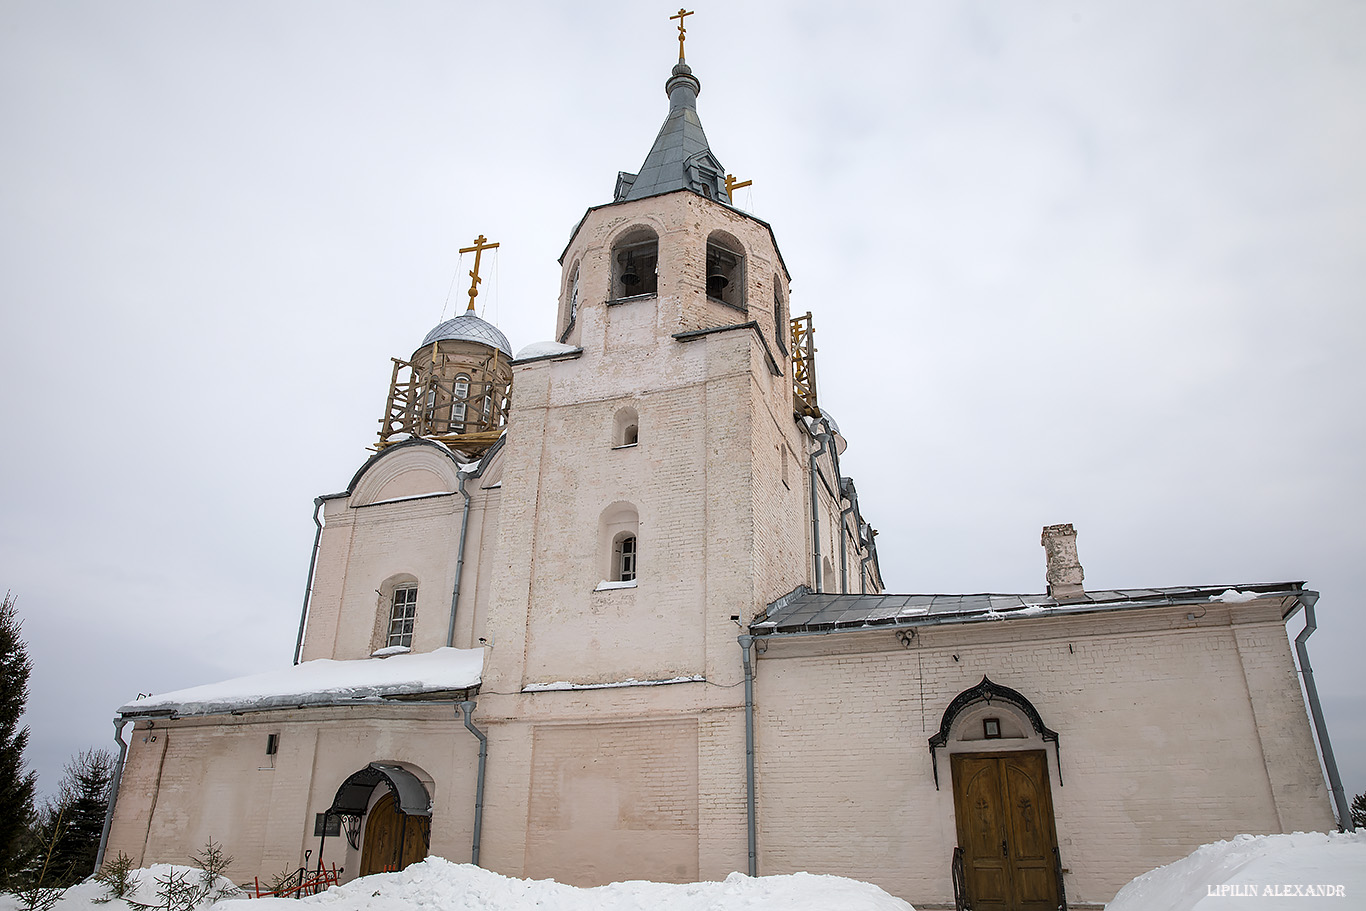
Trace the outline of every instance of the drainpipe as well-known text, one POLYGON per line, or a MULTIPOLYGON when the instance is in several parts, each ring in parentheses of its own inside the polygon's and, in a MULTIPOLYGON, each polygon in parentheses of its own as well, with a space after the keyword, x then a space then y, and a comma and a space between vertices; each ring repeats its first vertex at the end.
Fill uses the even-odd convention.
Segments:
MULTIPOLYGON (((850 502, 850 506, 840 512, 840 555, 841 593, 848 593, 848 566, 846 540, 848 533, 847 519, 850 514, 858 515, 857 502, 857 494, 851 483, 847 497, 850 502)), ((844 495, 844 485, 840 484, 841 495, 844 495)))
POLYGON ((460 589, 471 501, 471 495, 465 490, 465 484, 470 475, 463 470, 457 473, 458 483, 458 490, 464 501, 463 505, 457 558, 451 602, 448 632, 447 647, 454 647, 454 639, 457 604, 460 589))
POLYGON ((751 661, 751 650, 754 639, 752 635, 740 635, 738 640, 742 650, 745 690, 746 781, 748 856, 748 876, 758 877, 756 835, 755 766, 754 725, 753 672, 751 661))
POLYGON ((1323 716, 1307 650, 1307 640, 1317 628, 1314 607, 1319 595, 1315 592, 1305 592, 1299 599, 1305 610, 1305 627, 1295 640, 1297 654, 1309 704, 1332 794, 1339 818, 1339 830, 1355 831, 1355 826, 1352 819, 1342 783, 1331 747, 1326 723, 1323 716))
POLYGON ((487 753, 487 736, 472 723, 471 714, 476 704, 473 700, 466 700, 457 705, 463 713, 465 726, 480 742, 477 772, 471 863, 475 866, 479 865, 486 763, 487 753))
POLYGON ((315 508, 313 519, 316 529, 303 601, 294 657, 293 664, 298 665, 300 661, 307 616, 320 541, 320 537, 323 526, 319 519, 323 498, 318 496, 315 500, 315 508))
POLYGON ((115 740, 119 747, 119 753, 111 781, 107 808, 95 861, 95 870, 98 871, 102 866, 112 822, 113 815, 118 794, 128 744, 123 741, 121 736, 123 727, 129 722, 120 716, 112 721, 115 728, 115 740))
POLYGON ((870 547, 867 554, 860 562, 860 594, 867 594, 867 578, 866 571, 867 565, 873 558, 873 554, 870 547))
POLYGON ((819 506, 817 480, 818 474, 818 459, 827 452, 827 447, 832 438, 827 419, 821 418, 813 422, 811 435, 820 442, 820 448, 812 452, 809 457, 812 536, 814 571, 814 590, 818 593, 823 592, 819 514, 819 506), (814 427, 824 423, 825 430, 819 433, 815 432, 814 427))

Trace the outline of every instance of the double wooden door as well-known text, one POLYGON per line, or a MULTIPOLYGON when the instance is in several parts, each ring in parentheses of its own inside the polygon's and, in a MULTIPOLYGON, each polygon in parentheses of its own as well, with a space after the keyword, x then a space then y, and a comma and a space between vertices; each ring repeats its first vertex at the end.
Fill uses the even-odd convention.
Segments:
POLYGON ((430 835, 430 817, 408 815, 401 812, 395 804, 394 795, 390 792, 378 800, 367 814, 362 854, 360 875, 365 876, 373 873, 400 870, 425 858, 428 852, 430 835))
POLYGON ((1059 903, 1055 865, 1056 835, 1046 758, 1043 750, 993 753, 953 754, 951 758, 958 842, 964 853, 965 880, 973 911, 1054 911, 1059 903))

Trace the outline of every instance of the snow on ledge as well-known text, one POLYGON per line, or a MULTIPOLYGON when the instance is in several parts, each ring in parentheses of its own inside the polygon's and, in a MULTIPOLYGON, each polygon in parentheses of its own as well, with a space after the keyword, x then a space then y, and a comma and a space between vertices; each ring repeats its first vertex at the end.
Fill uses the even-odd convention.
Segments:
POLYGON ((632 678, 623 681, 603 683, 573 683, 566 681, 559 681, 543 684, 529 684, 523 687, 522 693, 557 691, 602 689, 614 688, 658 686, 692 682, 705 682, 705 677, 701 675, 693 675, 655 680, 639 680, 632 678))
POLYGON ((395 654, 383 660, 313 660, 280 670, 144 697, 123 705, 117 711, 124 715, 199 715, 292 708, 310 705, 328 705, 382 702, 386 697, 409 696, 467 689, 480 683, 484 649, 441 648, 421 654, 395 654))
POLYGON ((1245 603, 1264 596, 1255 592, 1241 592, 1233 589, 1229 589, 1218 595, 1209 596, 1210 602, 1238 603, 1245 603))
POLYGON ((631 588, 636 588, 637 584, 636 580, 622 581, 610 581, 602 580, 593 591, 602 591, 631 588))
POLYGON ((514 360, 524 360, 549 357, 573 353, 580 350, 577 346, 564 344, 553 341, 543 341, 529 344, 525 346, 516 353, 514 360))
POLYGON ((398 655, 411 653, 411 648, 407 646, 397 645, 379 649, 371 653, 371 658, 386 658, 398 655))

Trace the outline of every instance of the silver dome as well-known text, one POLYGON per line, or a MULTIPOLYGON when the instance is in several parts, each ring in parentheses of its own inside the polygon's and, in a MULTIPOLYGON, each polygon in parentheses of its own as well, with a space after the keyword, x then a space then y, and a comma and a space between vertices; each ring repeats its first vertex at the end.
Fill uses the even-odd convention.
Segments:
POLYGON ((419 349, 441 340, 458 340, 471 341, 497 348, 512 359, 513 353, 507 337, 495 326, 469 311, 440 324, 429 332, 423 340, 419 349))

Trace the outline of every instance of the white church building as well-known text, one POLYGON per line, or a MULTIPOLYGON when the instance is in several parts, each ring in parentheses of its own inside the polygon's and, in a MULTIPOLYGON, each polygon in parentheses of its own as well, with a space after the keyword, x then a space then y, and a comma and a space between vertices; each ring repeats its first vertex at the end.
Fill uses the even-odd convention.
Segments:
POLYGON ((294 666, 263 675, 137 699, 118 708, 120 770, 103 849, 143 865, 185 861, 211 837, 236 859, 234 874, 263 877, 318 861, 344 868, 343 878, 403 867, 431 853, 509 874, 591 886, 628 878, 681 882, 804 870, 871 881, 922 908, 1025 909, 1101 905, 1132 877, 1215 839, 1336 827, 1315 734, 1333 778, 1331 751, 1309 718, 1285 624, 1317 599, 1301 582, 1087 591, 1071 525, 1043 529, 1047 590, 1041 594, 895 595, 883 591, 873 530, 839 461, 846 438, 817 402, 812 316, 789 313, 789 274, 770 226, 733 205, 731 180, 710 148, 695 108, 701 83, 681 58, 667 79, 668 115, 638 174, 620 173, 612 200, 589 209, 568 237, 551 340, 515 350, 501 331, 470 311, 436 326, 395 369, 376 450, 339 492, 317 498, 315 544, 294 666))

